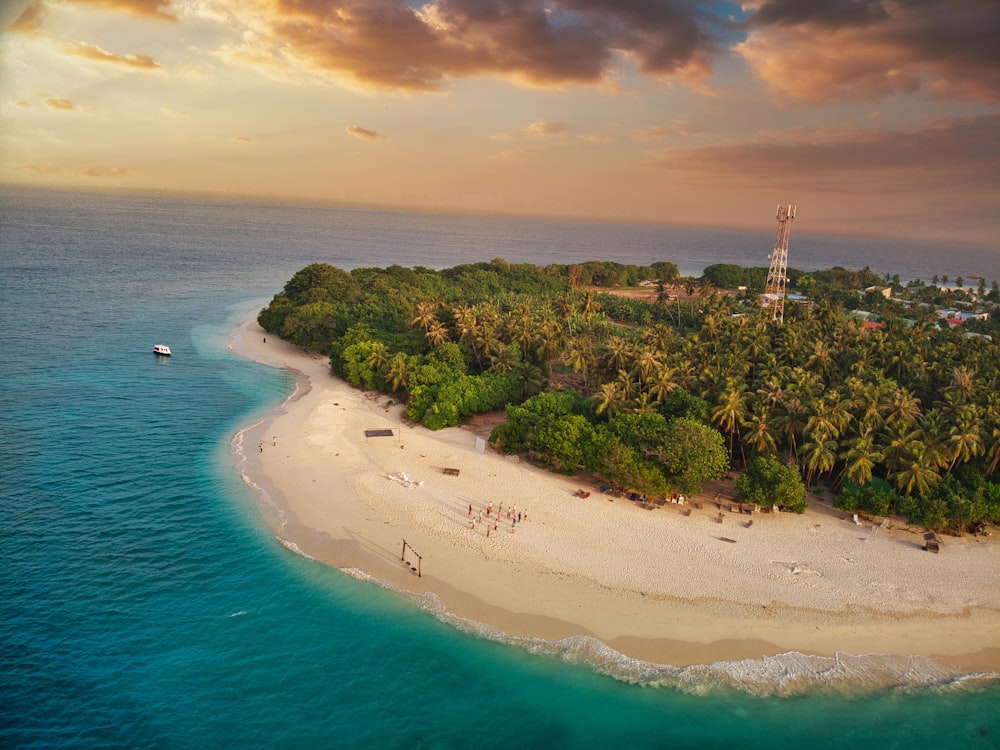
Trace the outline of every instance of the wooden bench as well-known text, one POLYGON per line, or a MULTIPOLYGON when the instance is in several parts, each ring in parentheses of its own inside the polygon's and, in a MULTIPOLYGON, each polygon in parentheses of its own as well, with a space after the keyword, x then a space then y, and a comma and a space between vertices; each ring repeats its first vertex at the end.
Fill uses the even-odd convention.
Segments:
POLYGON ((456 476, 460 476, 460 469, 456 468, 443 468, 443 472, 445 475, 456 476))

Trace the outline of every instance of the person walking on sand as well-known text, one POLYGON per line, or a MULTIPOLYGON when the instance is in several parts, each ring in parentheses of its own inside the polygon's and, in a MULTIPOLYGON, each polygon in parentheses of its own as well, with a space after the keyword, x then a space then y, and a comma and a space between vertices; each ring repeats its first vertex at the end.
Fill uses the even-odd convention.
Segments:
POLYGON ((276 436, 273 436, 272 441, 273 446, 276 446, 276 436))
POLYGON ((468 507, 468 515, 471 516, 472 514, 472 504, 470 503, 468 507))
POLYGON ((263 444, 261 441, 259 444, 259 452, 262 453, 263 451, 263 444))

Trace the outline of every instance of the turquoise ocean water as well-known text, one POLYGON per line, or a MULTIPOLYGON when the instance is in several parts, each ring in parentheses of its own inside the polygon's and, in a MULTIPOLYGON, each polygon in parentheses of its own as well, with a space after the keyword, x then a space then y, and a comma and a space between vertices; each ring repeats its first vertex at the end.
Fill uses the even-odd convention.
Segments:
MULTIPOLYGON (((871 662, 846 660, 828 672, 848 670, 851 680, 827 683, 818 669, 805 690, 786 697, 743 690, 708 670, 622 669, 608 677, 572 648, 518 647, 455 628, 395 594, 288 552, 264 529, 251 491, 242 483, 229 445, 234 433, 278 405, 294 386, 288 374, 232 356, 226 342, 250 309, 267 301, 298 268, 318 260, 349 267, 393 264, 441 267, 496 257, 540 263, 606 258, 639 263, 670 259, 690 273, 714 262, 765 263, 773 234, 505 219, 482 219, 168 197, 60 193, 0 188, 0 405, 3 459, 0 463, 0 748, 389 747, 606 747, 616 742, 639 748, 909 748, 932 740, 950 748, 1000 748, 1000 687, 995 680, 922 677, 875 689, 864 679, 871 662), (174 348, 171 360, 155 359, 150 347, 162 342, 174 348)), ((909 277, 964 274, 1000 278, 996 249, 797 236, 793 228, 790 264, 805 268, 864 265, 909 277)))

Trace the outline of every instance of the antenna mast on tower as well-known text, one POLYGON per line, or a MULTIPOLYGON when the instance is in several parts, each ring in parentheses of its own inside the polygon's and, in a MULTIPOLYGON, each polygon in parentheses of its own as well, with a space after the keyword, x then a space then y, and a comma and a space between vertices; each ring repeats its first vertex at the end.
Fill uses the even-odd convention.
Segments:
POLYGON ((789 237, 792 220, 795 218, 796 206, 792 204, 784 206, 778 205, 777 210, 778 231, 773 253, 769 255, 770 263, 763 300, 763 307, 772 309, 772 320, 783 323, 784 306, 787 275, 787 256, 789 237))

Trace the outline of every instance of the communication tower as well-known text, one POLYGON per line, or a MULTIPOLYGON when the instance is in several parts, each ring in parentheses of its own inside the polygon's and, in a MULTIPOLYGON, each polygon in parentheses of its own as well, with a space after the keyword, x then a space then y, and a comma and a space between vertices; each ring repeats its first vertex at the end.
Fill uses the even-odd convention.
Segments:
POLYGON ((770 264, 762 303, 764 307, 772 309, 772 320, 783 323, 784 306, 787 275, 787 257, 789 237, 792 220, 795 218, 796 206, 792 204, 784 206, 778 205, 776 216, 778 223, 777 236, 773 253, 769 255, 770 264))

